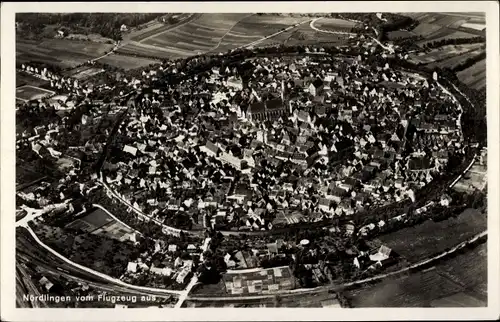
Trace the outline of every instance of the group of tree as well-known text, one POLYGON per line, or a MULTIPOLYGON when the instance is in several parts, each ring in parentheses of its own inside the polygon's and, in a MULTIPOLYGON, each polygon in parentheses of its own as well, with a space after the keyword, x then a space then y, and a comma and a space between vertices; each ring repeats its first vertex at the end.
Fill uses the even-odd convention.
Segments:
POLYGON ((148 22, 164 15, 164 13, 65 13, 22 13, 15 16, 16 20, 19 24, 19 35, 22 37, 39 37, 43 32, 46 26, 59 26, 67 30, 72 33, 78 33, 85 34, 94 33, 115 40, 121 40, 122 37, 120 27, 125 24, 128 28, 137 26, 148 22))
POLYGON ((445 38, 441 40, 432 41, 425 44, 423 46, 424 49, 432 49, 437 48, 448 45, 461 45, 466 44, 485 43, 486 39, 482 36, 477 36, 479 37, 463 38, 445 38))
POLYGON ((486 51, 483 51, 483 52, 475 56, 469 58, 457 65, 451 70, 456 73, 466 69, 485 59, 486 57, 486 51))

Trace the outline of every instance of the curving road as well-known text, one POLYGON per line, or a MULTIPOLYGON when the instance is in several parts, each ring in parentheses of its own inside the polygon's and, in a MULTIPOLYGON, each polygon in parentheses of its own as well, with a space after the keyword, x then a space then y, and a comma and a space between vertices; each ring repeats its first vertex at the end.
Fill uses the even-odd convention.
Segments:
POLYGON ((310 21, 310 28, 314 30, 319 32, 333 34, 346 35, 350 35, 354 36, 358 34, 355 33, 345 32, 339 31, 335 31, 323 30, 318 28, 313 24, 324 17, 318 17, 320 18, 316 18, 310 21))
POLYGON ((98 278, 102 279, 113 284, 135 291, 149 292, 169 294, 174 294, 181 295, 184 291, 171 290, 139 286, 129 284, 105 274, 101 273, 72 261, 57 252, 45 244, 41 241, 33 230, 28 226, 25 227, 35 241, 42 247, 53 255, 67 264, 78 269, 98 278))

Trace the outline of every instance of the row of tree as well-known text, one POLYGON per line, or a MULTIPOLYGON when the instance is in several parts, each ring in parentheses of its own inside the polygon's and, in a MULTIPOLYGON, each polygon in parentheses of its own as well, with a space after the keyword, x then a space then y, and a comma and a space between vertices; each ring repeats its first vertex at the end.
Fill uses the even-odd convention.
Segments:
POLYGON ((457 73, 458 72, 466 69, 483 60, 486 58, 486 51, 483 51, 483 52, 477 55, 467 59, 454 67, 453 70, 453 72, 457 73))
POLYGON ((479 36, 478 37, 466 38, 447 38, 440 40, 429 42, 423 45, 424 50, 425 49, 430 49, 437 48, 448 45, 459 45, 468 44, 481 43, 485 43, 486 40, 485 37, 479 36))
POLYGON ((146 23, 166 14, 162 13, 64 13, 21 13, 16 15, 16 22, 20 24, 19 35, 26 38, 39 37, 44 31, 46 26, 51 26, 56 25, 64 28, 67 32, 87 34, 92 33, 99 34, 104 37, 110 38, 114 40, 121 40, 121 33, 120 29, 123 24, 130 28, 146 23))

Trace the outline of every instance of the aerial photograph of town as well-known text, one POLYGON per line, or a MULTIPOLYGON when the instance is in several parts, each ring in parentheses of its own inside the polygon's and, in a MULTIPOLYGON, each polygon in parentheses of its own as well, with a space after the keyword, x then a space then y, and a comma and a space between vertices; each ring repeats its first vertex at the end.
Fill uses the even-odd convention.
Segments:
POLYGON ((485 12, 468 12, 174 13, 147 12, 54 13, 17 13, 15 17, 16 119, 15 182, 15 300, 17 308, 435 308, 488 307, 487 214, 486 25, 485 12))

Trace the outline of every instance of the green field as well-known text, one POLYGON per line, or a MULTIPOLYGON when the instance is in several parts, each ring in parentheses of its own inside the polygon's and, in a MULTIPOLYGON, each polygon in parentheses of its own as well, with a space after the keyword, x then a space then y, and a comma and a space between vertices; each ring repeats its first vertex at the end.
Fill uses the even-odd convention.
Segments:
POLYGON ((487 275, 486 244, 482 244, 472 249, 467 249, 465 253, 459 254, 436 265, 424 271, 401 277, 387 279, 379 283, 348 291, 347 294, 354 307, 485 307, 487 300, 487 275))
POLYGON ((420 13, 400 13, 419 21, 419 25, 409 32, 394 32, 389 35, 390 38, 402 38, 414 36, 422 36, 425 38, 417 44, 422 45, 428 42, 437 41, 444 39, 465 38, 471 38, 482 34, 481 31, 476 28, 467 27, 467 24, 478 24, 485 23, 485 15, 480 13, 445 13, 424 12, 420 13))
MULTIPOLYGON (((118 53, 133 55, 175 59, 187 57, 203 53, 210 53, 223 52, 252 43, 286 28, 308 19, 303 17, 288 17, 242 13, 202 13, 183 24, 170 28, 153 29, 141 37, 137 37, 118 50, 118 53)), ((264 45, 274 42, 283 43, 291 34, 284 33, 259 45, 264 45)), ((311 32, 313 30, 307 27, 311 32)))
POLYGON ((418 63, 426 64, 436 62, 446 61, 448 59, 453 58, 473 52, 478 49, 483 45, 478 43, 478 44, 452 45, 443 46, 439 48, 433 49, 428 52, 412 53, 410 56, 411 62, 418 63))
POLYGON ((23 189, 23 188, 28 186, 31 182, 34 182, 41 179, 45 177, 44 175, 35 171, 35 170, 17 163, 16 168, 16 190, 23 189))
POLYGON ((34 76, 31 75, 25 72, 16 72, 16 87, 19 87, 25 85, 29 85, 38 87, 46 85, 50 84, 49 83, 49 81, 43 80, 34 76))
POLYGON ((48 96, 53 95, 55 92, 34 86, 30 85, 26 85, 16 88, 16 98, 21 100, 23 101, 27 101, 39 99, 48 96))
POLYGON ((16 62, 24 62, 35 61, 59 66, 63 68, 71 68, 99 56, 113 48, 112 44, 99 43, 87 41, 82 41, 63 39, 46 39, 41 41, 18 39, 16 41, 16 62))
POLYGON ((474 209, 467 209, 456 218, 450 218, 444 221, 436 222, 428 220, 421 224, 411 227, 399 230, 389 234, 381 236, 373 242, 388 246, 395 251, 410 263, 417 262, 453 246, 487 229, 487 216, 474 209))
POLYGON ((133 233, 133 230, 129 228, 118 222, 104 211, 102 209, 96 208, 88 214, 83 217, 77 219, 66 226, 67 228, 76 229, 81 229, 81 230, 89 233, 101 235, 110 238, 118 240, 126 239, 128 234, 133 233))
POLYGON ((120 68, 126 70, 135 69, 148 66, 152 64, 155 64, 159 62, 159 60, 154 60, 145 58, 137 57, 132 57, 123 55, 115 54, 111 54, 99 60, 99 62, 120 68))
POLYGON ((472 66, 462 71, 457 74, 458 78, 464 83, 472 88, 476 89, 480 89, 486 87, 486 60, 481 60, 472 66))

